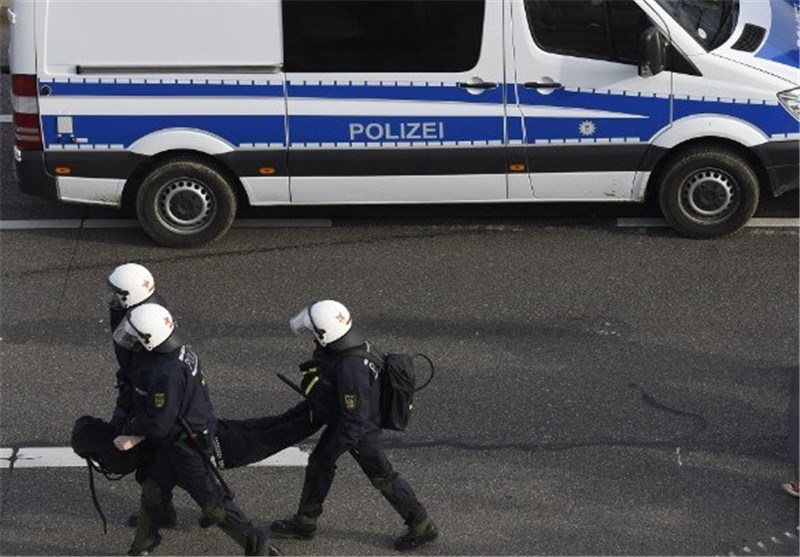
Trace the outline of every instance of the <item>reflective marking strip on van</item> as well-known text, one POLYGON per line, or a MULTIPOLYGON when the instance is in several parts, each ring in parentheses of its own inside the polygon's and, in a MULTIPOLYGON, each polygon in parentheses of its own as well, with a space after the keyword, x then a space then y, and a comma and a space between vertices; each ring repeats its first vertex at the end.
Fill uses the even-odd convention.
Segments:
POLYGON ((14 120, 13 119, 12 115, 7 115, 3 114, 5 115, 0 115, 0 123, 10 123, 14 120))
POLYGON ((237 80, 234 84, 220 80, 182 79, 150 79, 133 82, 129 79, 111 79, 98 81, 95 77, 93 81, 82 82, 73 78, 68 83, 60 80, 42 81, 41 85, 49 85, 51 89, 51 96, 69 95, 108 96, 177 96, 181 97, 192 96, 263 96, 283 98, 284 94, 282 81, 237 80))
MULTIPOLYGON (((758 228, 763 227, 783 227, 785 228, 800 227, 800 218, 751 218, 745 226, 758 228)), ((617 218, 617 227, 637 227, 641 228, 658 227, 670 227, 669 223, 664 219, 658 218, 617 218)))

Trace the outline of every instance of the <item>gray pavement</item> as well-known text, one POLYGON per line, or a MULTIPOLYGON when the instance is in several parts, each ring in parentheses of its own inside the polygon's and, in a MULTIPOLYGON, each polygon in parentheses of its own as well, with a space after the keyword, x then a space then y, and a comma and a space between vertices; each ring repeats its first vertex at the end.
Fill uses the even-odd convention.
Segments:
MULTIPOLYGON (((404 225, 375 223, 342 223, 328 229, 235 230, 216 246, 181 253, 152 246, 140 230, 3 232, 0 236, 2 396, 0 407, 3 445, 65 445, 71 421, 82 413, 106 413, 112 403, 112 357, 100 296, 103 275, 120 261, 137 260, 152 268, 162 291, 192 334, 208 368, 218 413, 229 418, 280 412, 297 400, 273 375, 275 371, 291 372, 309 348, 289 333, 286 319, 309 300, 327 295, 344 300, 382 348, 425 351, 437 360, 438 378, 419 398, 412 428, 406 435, 386 435, 393 463, 411 480, 441 527, 443 537, 421 554, 571 555, 575 554, 682 555, 746 554, 743 548, 768 543, 769 554, 796 554, 797 501, 779 489, 793 475, 787 447, 789 380, 798 367, 797 229, 749 229, 730 239, 697 243, 668 232, 514 223, 503 225, 404 225)), ((131 535, 120 524, 137 500, 131 481, 99 486, 113 523, 110 535, 101 537, 85 484, 85 470, 2 470, 2 554, 106 554, 124 550, 131 535), (43 521, 50 536, 42 537, 29 521, 43 521)), ((402 525, 349 459, 344 458, 317 540, 283 543, 289 554, 387 554, 402 525)), ((303 476, 299 469, 249 469, 227 473, 243 508, 261 522, 292 512, 303 476)), ((236 550, 220 533, 197 531, 191 501, 181 501, 182 530, 168 535, 163 554, 235 554, 236 550)))

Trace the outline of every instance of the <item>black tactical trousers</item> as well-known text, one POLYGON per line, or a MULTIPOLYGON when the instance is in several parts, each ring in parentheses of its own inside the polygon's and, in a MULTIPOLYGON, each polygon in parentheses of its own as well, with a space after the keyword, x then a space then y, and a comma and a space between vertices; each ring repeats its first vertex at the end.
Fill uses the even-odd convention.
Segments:
POLYGON ((210 522, 220 527, 224 532, 245 549, 249 537, 255 535, 255 528, 217 481, 200 452, 183 441, 176 444, 162 447, 156 451, 142 487, 141 504, 136 533, 132 547, 132 553, 147 547, 158 537, 158 524, 153 518, 163 503, 162 498, 171 497, 172 490, 176 485, 187 491, 194 501, 200 506, 203 516, 210 522))
MULTIPOLYGON (((427 518, 427 512, 418 500, 411 485, 395 471, 380 446, 379 438, 380 432, 377 428, 364 435, 350 453, 365 474, 408 525, 419 523, 427 518)), ((336 469, 336 458, 325 454, 322 448, 326 446, 327 437, 335 434, 334 428, 328 427, 322 434, 320 440, 310 456, 305 475, 305 481, 297 514, 315 518, 322 514, 324 501, 332 485, 336 469)))
POLYGON ((220 419, 217 425, 217 436, 225 469, 234 468, 254 463, 269 457, 311 436, 322 427, 323 423, 315 418, 308 402, 304 401, 279 415, 241 420, 220 419))

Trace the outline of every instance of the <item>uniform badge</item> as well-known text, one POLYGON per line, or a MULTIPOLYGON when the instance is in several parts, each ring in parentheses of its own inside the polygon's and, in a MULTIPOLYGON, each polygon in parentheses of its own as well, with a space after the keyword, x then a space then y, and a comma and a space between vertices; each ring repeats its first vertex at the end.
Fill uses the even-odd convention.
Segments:
POLYGON ((154 398, 154 406, 157 408, 163 408, 165 405, 165 393, 155 393, 154 398))
POLYGON ((352 394, 345 394, 344 397, 345 410, 353 412, 356 408, 357 404, 357 399, 356 395, 352 394))

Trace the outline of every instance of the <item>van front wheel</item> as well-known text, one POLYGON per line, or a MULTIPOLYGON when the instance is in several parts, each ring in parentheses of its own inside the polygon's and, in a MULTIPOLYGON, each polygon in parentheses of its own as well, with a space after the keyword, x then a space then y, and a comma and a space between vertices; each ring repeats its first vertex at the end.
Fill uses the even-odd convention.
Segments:
POLYGON ((758 180, 752 168, 740 157, 731 152, 718 149, 704 149, 687 155, 672 163, 663 176, 659 194, 660 207, 666 219, 677 232, 691 238, 708 238, 728 235, 741 229, 753 215, 757 207, 759 195, 758 180))
POLYGON ((236 211, 236 198, 229 180, 215 168, 191 158, 172 159, 158 166, 145 177, 137 194, 136 202, 138 219, 146 232, 157 242, 168 247, 194 247, 214 241, 226 233, 234 219, 236 211))

